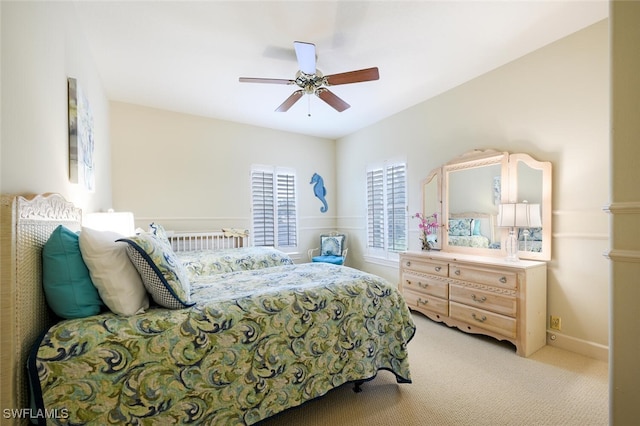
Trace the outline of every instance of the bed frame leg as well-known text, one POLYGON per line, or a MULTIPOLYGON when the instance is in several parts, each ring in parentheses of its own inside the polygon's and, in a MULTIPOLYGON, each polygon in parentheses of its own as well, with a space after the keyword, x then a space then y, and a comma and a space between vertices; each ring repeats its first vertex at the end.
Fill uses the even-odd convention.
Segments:
POLYGON ((361 385, 365 382, 363 381, 355 381, 353 391, 356 393, 358 393, 362 391, 361 385))

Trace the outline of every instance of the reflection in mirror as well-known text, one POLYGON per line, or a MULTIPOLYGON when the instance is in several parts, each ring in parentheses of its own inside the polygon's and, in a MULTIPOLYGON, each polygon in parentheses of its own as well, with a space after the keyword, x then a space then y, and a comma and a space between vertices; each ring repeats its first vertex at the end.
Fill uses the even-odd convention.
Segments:
POLYGON ((503 157, 502 153, 495 153, 492 157, 463 161, 453 165, 445 166, 446 182, 446 210, 448 215, 446 244, 449 249, 456 250, 469 248, 493 251, 501 251, 501 233, 496 227, 496 219, 498 208, 502 198, 502 183, 503 157))
POLYGON ((542 170, 537 170, 531 167, 522 161, 517 161, 517 175, 518 193, 516 202, 529 203, 528 215, 531 219, 529 222, 532 227, 524 228, 520 228, 518 234, 518 246, 520 251, 537 252, 541 252, 543 239, 540 211, 542 204, 542 170))
POLYGON ((542 170, 533 168, 521 161, 517 161, 517 195, 520 200, 514 200, 517 201, 522 201, 525 199, 532 203, 536 203, 540 204, 542 201, 542 170))
POLYGON ((551 162, 539 162, 526 154, 511 154, 509 166, 513 181, 509 190, 509 201, 529 204, 533 224, 537 221, 540 226, 523 227, 519 229, 517 237, 518 241, 519 257, 533 259, 550 260, 551 246, 551 228, 552 224, 551 211, 551 162))
MULTIPOLYGON (((427 178, 423 182, 422 187, 423 191, 422 198, 423 199, 422 212, 425 217, 434 216, 437 218, 436 222, 441 223, 442 219, 441 186, 441 177, 440 168, 431 172, 427 178)), ((427 240, 429 244, 430 248, 439 249, 441 248, 441 227, 437 227, 434 229, 429 229, 431 233, 427 235, 427 240)))

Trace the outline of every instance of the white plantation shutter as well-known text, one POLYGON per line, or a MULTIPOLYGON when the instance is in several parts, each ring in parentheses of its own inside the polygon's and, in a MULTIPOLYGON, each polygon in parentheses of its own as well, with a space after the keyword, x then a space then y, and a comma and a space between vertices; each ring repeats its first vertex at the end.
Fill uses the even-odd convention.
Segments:
POLYGON ((407 208, 406 185, 406 166, 403 164, 396 164, 386 167, 386 193, 388 249, 395 252, 407 250, 407 208))
POLYGON ((252 202, 253 212, 252 216, 253 222, 253 244, 256 246, 275 246, 274 217, 274 178, 273 173, 262 171, 252 171, 251 179, 252 191, 252 202))
POLYGON ((368 245, 370 253, 396 252, 407 250, 407 206, 406 183, 406 163, 391 163, 383 165, 370 167, 367 171, 367 223, 368 245))
POLYGON ((279 247, 293 247, 297 246, 297 236, 296 221, 297 223, 296 206, 295 179, 294 174, 278 173, 277 178, 277 207, 278 227, 277 231, 279 247))
POLYGON ((295 173, 291 170, 266 167, 253 167, 251 175, 252 209, 253 235, 253 245, 258 246, 291 247, 297 246, 297 214, 295 180, 295 173))
POLYGON ((382 169, 375 169, 367 172, 367 195, 368 217, 368 247, 380 249, 384 249, 384 174, 382 169))

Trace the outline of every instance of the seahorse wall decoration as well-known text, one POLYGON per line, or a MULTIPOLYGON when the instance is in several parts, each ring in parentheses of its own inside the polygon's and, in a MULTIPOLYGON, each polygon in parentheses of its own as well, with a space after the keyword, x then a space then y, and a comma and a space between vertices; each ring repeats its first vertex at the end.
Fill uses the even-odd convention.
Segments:
POLYGON ((314 194, 324 205, 319 209, 323 213, 327 212, 328 208, 327 202, 325 198, 326 194, 326 189, 324 186, 324 182, 322 177, 316 173, 314 173, 311 179, 310 184, 314 184, 313 191, 314 189, 314 194))

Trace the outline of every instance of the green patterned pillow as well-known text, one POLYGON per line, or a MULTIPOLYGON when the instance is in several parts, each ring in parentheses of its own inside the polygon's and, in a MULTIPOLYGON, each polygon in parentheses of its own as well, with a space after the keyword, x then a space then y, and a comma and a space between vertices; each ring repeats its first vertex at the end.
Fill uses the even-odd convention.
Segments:
POLYGON ((161 241, 165 242, 170 245, 170 243, 167 232, 163 226, 154 222, 152 222, 149 226, 149 233, 154 235, 160 238, 161 241))
POLYGON ((127 254, 139 273, 146 288, 156 303, 167 308, 178 309, 195 305, 190 299, 190 284, 187 272, 169 245, 156 235, 150 234, 140 234, 133 237, 117 240, 128 243, 127 254))
POLYGON ((472 236, 472 225, 473 219, 449 219, 449 236, 472 236))

